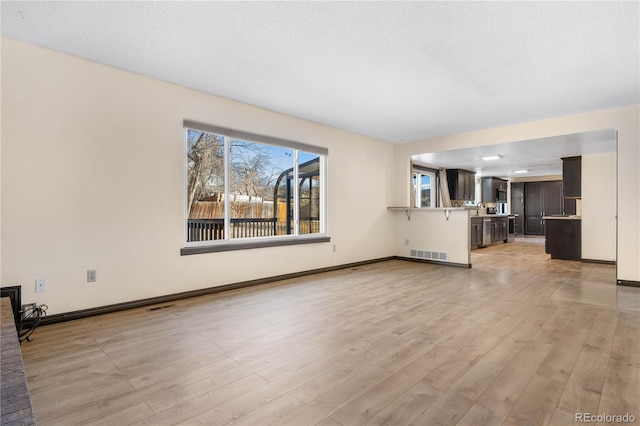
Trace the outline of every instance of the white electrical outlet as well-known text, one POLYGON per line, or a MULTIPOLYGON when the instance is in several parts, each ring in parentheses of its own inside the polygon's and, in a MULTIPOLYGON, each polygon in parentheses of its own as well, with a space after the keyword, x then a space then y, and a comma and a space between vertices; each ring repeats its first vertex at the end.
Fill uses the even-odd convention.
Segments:
POLYGON ((405 245, 407 245, 408 247, 409 243, 409 239, 405 239, 405 245))
POLYGON ((46 278, 37 278, 35 281, 35 291, 38 292, 46 292, 47 284, 46 278))
POLYGON ((96 282, 97 278, 96 271, 95 269, 93 270, 87 270, 87 282, 96 282))
POLYGON ((332 247, 332 251, 335 252, 336 252, 336 247, 335 243, 332 247))

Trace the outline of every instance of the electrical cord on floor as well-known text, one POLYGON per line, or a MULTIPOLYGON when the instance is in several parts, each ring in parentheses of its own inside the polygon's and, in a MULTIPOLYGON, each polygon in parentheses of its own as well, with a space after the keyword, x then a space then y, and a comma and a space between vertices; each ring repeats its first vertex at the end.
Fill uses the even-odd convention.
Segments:
POLYGON ((47 305, 43 304, 34 308, 27 314, 22 318, 19 324, 18 331, 18 336, 21 345, 24 341, 31 342, 30 337, 38 326, 39 326, 42 319, 46 315, 47 305))

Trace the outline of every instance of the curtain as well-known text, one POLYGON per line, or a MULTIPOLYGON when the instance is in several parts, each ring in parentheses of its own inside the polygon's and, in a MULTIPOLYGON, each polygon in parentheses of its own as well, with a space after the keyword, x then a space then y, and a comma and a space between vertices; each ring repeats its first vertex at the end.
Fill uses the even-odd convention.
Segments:
POLYGON ((410 192, 410 202, 409 207, 412 208, 416 207, 415 193, 416 189, 415 188, 413 179, 414 179, 413 163, 411 162, 410 161, 409 174, 409 180, 411 189, 410 192))
POLYGON ((446 172, 446 169, 440 167, 439 172, 440 198, 441 198, 441 207, 452 207, 452 203, 451 203, 446 172))

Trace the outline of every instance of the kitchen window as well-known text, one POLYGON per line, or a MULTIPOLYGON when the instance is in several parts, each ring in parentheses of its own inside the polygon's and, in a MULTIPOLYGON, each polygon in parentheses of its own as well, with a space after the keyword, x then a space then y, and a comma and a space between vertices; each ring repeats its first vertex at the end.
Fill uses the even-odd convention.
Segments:
POLYGON ((435 170, 413 165, 412 182, 414 194, 414 207, 418 208, 427 207, 437 207, 437 174, 435 170))
POLYGON ((186 154, 185 159, 186 176, 185 193, 185 246, 181 254, 187 254, 328 241, 326 226, 326 177, 325 166, 328 152, 326 148, 189 121, 185 121, 186 154))

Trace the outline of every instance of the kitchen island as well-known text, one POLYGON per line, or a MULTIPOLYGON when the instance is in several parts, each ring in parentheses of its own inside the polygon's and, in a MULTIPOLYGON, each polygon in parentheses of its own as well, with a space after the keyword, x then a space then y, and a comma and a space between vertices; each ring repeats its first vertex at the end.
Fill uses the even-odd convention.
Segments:
POLYGON ((547 216, 543 217, 545 224, 545 252, 551 255, 551 259, 574 260, 581 260, 581 216, 566 216, 547 216))

